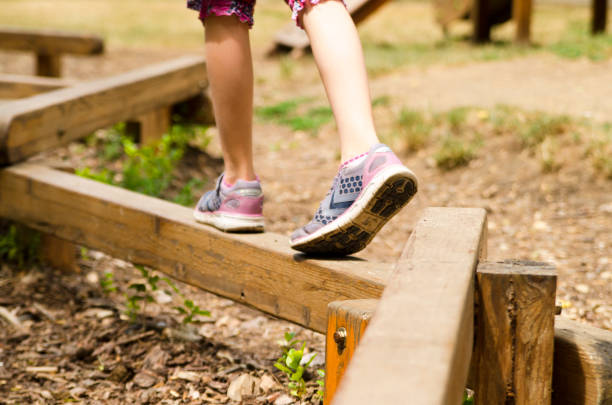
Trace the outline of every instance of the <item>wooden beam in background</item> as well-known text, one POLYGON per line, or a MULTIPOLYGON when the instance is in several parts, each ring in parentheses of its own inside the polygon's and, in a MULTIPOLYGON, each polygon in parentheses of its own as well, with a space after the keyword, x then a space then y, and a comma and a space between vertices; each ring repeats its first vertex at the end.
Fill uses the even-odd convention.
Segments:
POLYGON ((64 53, 85 55, 100 54, 104 51, 104 40, 98 36, 77 33, 73 33, 54 30, 46 30, 38 29, 34 30, 9 27, 0 27, 0 49, 16 50, 23 51, 32 51, 36 53, 51 55, 63 54, 64 53))
POLYGON ((333 404, 367 405, 376 404, 403 404, 408 399, 413 403, 421 405, 444 405, 461 403, 469 370, 473 339, 474 275, 479 256, 486 241, 486 212, 482 209, 456 208, 428 208, 417 224, 378 305, 375 313, 336 393, 333 404))
POLYGON ((478 265, 477 280, 477 317, 474 356, 472 360, 472 371, 470 388, 475 390, 475 405, 506 404, 510 403, 518 405, 550 404, 551 396, 556 276, 554 267, 543 263, 525 262, 505 262, 501 263, 482 263, 478 265))
POLYGON ((201 93, 207 84, 206 68, 204 58, 197 56, 188 56, 107 78, 79 84, 69 88, 54 91, 5 104, 0 112, 0 165, 5 165, 21 161, 35 154, 69 142, 85 136, 96 130, 190 98, 201 93))
POLYGON ((319 332, 325 333, 327 326, 327 304, 336 300, 379 298, 392 266, 350 258, 339 260, 312 260, 290 249, 288 238, 274 233, 254 234, 228 234, 194 222, 191 209, 172 203, 44 167, 31 164, 20 164, 0 170, 0 215, 71 242, 99 250, 121 259, 155 268, 177 279, 319 332))
POLYGON ((555 319, 555 342, 552 405, 612 405, 612 331, 597 328, 558 316, 555 319))

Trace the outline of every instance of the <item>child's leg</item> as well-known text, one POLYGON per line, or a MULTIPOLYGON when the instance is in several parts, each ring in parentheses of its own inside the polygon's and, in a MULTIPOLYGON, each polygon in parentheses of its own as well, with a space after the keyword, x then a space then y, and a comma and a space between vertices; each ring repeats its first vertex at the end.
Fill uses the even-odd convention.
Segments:
POLYGON ((309 36, 313 52, 335 116, 340 137, 343 162, 329 192, 321 203, 312 221, 296 231, 291 237, 293 248, 307 253, 318 254, 352 254, 364 248, 388 220, 407 204, 417 191, 417 180, 415 175, 403 165, 388 147, 379 143, 374 127, 366 71, 360 42, 353 21, 341 1, 327 0, 313 7, 307 0, 301 22, 309 36))
POLYGON ((207 67, 216 122, 220 135, 226 172, 217 181, 215 189, 205 193, 195 207, 194 216, 197 221, 214 226, 224 231, 264 231, 264 221, 262 213, 263 201, 263 192, 253 170, 252 141, 253 88, 253 72, 248 31, 249 25, 241 21, 235 15, 225 16, 208 15, 205 20, 207 67))
POLYGON ((210 15, 205 19, 207 69, 216 123, 219 130, 225 166, 225 182, 232 184, 238 179, 249 180, 255 180, 252 150, 253 81, 253 71, 249 39, 249 26, 234 16, 218 16, 210 15))
POLYGON ((345 161, 357 155, 368 151, 370 147, 378 142, 373 121, 369 89, 361 44, 354 24, 344 5, 340 1, 328 0, 313 6, 307 1, 302 16, 302 24, 309 36, 314 57, 318 67, 335 117, 340 137, 342 161, 345 161))

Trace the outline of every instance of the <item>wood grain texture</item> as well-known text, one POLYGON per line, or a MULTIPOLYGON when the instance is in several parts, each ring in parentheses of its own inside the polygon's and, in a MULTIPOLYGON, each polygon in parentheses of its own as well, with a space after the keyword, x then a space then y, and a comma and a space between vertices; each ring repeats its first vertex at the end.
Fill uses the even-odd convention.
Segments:
POLYGON ((0 99, 15 99, 33 96, 34 95, 49 91, 64 88, 76 84, 77 82, 73 80, 41 77, 21 75, 5 74, 0 74, 0 99))
POLYGON ((327 327, 327 304, 339 300, 379 298, 391 269, 389 265, 368 262, 354 258, 333 261, 312 260, 290 249, 287 237, 273 233, 257 234, 227 234, 197 223, 193 220, 191 210, 175 204, 29 163, 9 167, 0 171, 0 215, 77 244, 100 250, 118 258, 152 267, 195 286, 323 333, 327 327))
POLYGON ((473 325, 474 274, 486 233, 486 212, 482 209, 454 208, 428 208, 417 224, 378 305, 375 313, 337 391, 333 404, 401 404, 407 401, 421 405, 436 405, 459 404, 462 400, 472 352, 473 325))
POLYGON ((20 161, 39 152, 61 145, 87 135, 93 131, 142 114, 192 97, 200 93, 207 84, 205 62, 202 57, 188 56, 103 79, 79 84, 69 88, 57 90, 5 104, 0 112, 0 166, 20 161))
POLYGON ((472 362, 471 388, 475 390, 475 405, 501 404, 511 404, 522 405, 550 403, 551 395, 556 277, 555 267, 542 263, 509 261, 498 263, 479 263, 477 275, 477 319, 474 355, 472 362))
POLYGON ((31 51, 37 53, 50 55, 67 53, 72 54, 79 54, 83 55, 100 54, 104 52, 104 42, 102 38, 98 36, 76 33, 72 33, 53 30, 33 30, 4 27, 0 27, 0 49, 31 51))
POLYGON ((339 383, 341 380, 373 314, 379 300, 371 299, 369 300, 360 300, 338 301, 333 302, 328 305, 328 323, 326 339, 325 390, 324 405, 330 404, 334 396, 339 383), (339 331, 345 331, 346 335, 344 339, 338 343, 337 341, 339 331))
POLYGON ((555 319, 555 344, 552 405, 612 405, 612 331, 600 329, 558 316, 555 319))

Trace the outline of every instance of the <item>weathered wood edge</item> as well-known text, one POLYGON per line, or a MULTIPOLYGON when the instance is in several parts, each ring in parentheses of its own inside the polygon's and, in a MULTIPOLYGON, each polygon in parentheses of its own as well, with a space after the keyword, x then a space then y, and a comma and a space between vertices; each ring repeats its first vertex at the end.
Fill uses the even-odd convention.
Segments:
POLYGON ((286 236, 271 233, 259 234, 227 234, 197 223, 192 218, 192 210, 171 203, 47 168, 26 163, 9 167, 0 171, 0 215, 26 224, 31 227, 69 241, 103 251, 116 257, 155 268, 181 280, 206 290, 322 333, 327 329, 327 303, 337 300, 379 298, 392 265, 373 263, 353 258, 334 261, 309 259, 291 250, 286 236))
POLYGON ((413 402, 425 405, 433 404, 440 405, 460 402, 469 370, 473 339, 474 275, 479 256, 486 251, 482 246, 486 239, 486 212, 482 209, 450 208, 428 208, 415 228, 393 275, 389 281, 371 322, 340 385, 333 404, 390 404, 403 403, 407 397, 413 402), (376 380, 378 386, 373 390, 371 383, 376 380), (382 372, 386 377, 380 379, 382 372))
POLYGON ((67 88, 56 90, 4 104, 0 112, 0 166, 20 161, 34 154, 85 136, 95 130, 141 114, 158 107, 186 100, 201 93, 207 85, 205 58, 199 56, 185 56, 180 58, 106 78, 83 83, 67 88))

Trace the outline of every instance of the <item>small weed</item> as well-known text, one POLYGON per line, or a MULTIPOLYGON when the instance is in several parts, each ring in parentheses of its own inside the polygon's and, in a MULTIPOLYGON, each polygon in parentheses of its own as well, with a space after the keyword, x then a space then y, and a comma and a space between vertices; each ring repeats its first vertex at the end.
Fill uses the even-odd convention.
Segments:
POLYGON ((118 290, 114 283, 114 278, 113 273, 109 272, 106 272, 100 280, 99 282, 103 292, 107 295, 118 290))
POLYGON ((552 172, 557 170, 561 167, 561 163, 557 159, 559 152, 559 148, 558 143, 556 139, 551 137, 547 137, 539 146, 540 158, 541 167, 543 172, 552 172))
POLYGON ((287 332, 284 336, 284 340, 279 342, 283 352, 280 358, 278 358, 274 366, 286 374, 289 379, 288 388, 291 395, 302 398, 306 391, 306 385, 303 376, 306 369, 314 359, 316 355, 310 357, 309 361, 303 362, 306 343, 294 339, 296 334, 287 332), (299 350, 295 348, 299 346, 299 350))
POLYGON ((446 117, 446 120, 449 124, 452 131, 457 132, 461 129, 462 125, 466 122, 468 115, 471 109, 468 107, 456 107, 445 113, 446 117))
POLYGON ((405 150, 412 152, 418 151, 426 145, 430 136, 431 130, 431 124, 426 121, 423 113, 405 108, 401 110, 398 121, 399 131, 402 141, 405 141, 405 150))
POLYGON ((15 224, 0 227, 0 261, 16 264, 18 267, 31 266, 39 261, 40 235, 38 232, 29 229, 15 224))
POLYGON ((318 369, 317 372, 319 379, 316 381, 319 388, 316 393, 316 398, 322 401, 324 397, 325 383, 325 371, 321 369, 318 369))
POLYGON ((296 66, 296 61, 293 57, 289 56, 284 56, 279 59, 280 77, 286 80, 292 79, 294 75, 295 70, 296 66))
POLYGON ((459 139, 453 136, 448 136, 443 140, 442 144, 434 156, 437 165, 440 169, 447 170, 451 170, 465 165, 475 158, 478 147, 478 142, 467 142, 459 139))
POLYGON ((189 324, 193 322, 193 318, 198 315, 205 316, 209 316, 211 315, 209 311, 200 309, 199 306, 195 305, 192 300, 185 299, 183 302, 183 306, 176 306, 175 308, 180 314, 184 315, 182 322, 184 325, 189 324))
POLYGON ((374 98, 372 101, 372 107, 384 106, 388 106, 389 105, 391 100, 390 96, 386 95, 385 95, 374 98))
POLYGON ((523 145, 526 147, 534 147, 542 143, 548 136, 557 136, 567 132, 570 126, 571 122, 570 118, 566 116, 552 116, 542 113, 538 113, 533 116, 528 118, 527 122, 520 128, 522 128, 519 132, 519 136, 523 145))
POLYGON ((586 151, 587 154, 590 158, 594 169, 608 179, 612 180, 612 131, 607 129, 604 125, 604 132, 596 138, 592 140, 586 151))

